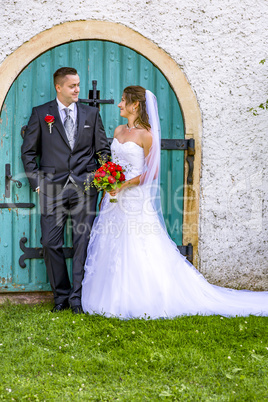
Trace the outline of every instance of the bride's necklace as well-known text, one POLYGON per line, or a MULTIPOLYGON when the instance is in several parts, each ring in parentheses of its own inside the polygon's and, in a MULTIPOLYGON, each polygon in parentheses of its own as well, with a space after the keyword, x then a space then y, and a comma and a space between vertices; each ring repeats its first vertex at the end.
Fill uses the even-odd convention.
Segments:
POLYGON ((134 127, 129 127, 127 122, 126 126, 129 132, 132 132, 130 131, 134 128, 137 128, 138 124, 133 126, 134 127))

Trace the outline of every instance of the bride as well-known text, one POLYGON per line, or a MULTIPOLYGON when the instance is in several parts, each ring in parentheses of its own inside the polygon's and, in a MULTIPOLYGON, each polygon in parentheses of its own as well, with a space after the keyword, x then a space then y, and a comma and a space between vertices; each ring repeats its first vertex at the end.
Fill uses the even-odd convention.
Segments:
POLYGON ((268 292, 253 292, 223 288, 209 284, 201 274, 181 254, 167 233, 161 209, 159 189, 160 159, 160 143, 161 139, 156 97, 149 91, 139 86, 131 86, 124 89, 119 107, 121 116, 127 119, 127 124, 118 126, 115 130, 111 149, 113 161, 121 165, 125 171, 126 180, 120 188, 105 194, 99 215, 94 222, 88 247, 84 278, 82 284, 82 305, 84 312, 122 318, 171 318, 176 316, 197 314, 204 315, 218 314, 227 316, 268 315, 268 292), (116 196, 117 203, 110 203, 110 196, 116 196))

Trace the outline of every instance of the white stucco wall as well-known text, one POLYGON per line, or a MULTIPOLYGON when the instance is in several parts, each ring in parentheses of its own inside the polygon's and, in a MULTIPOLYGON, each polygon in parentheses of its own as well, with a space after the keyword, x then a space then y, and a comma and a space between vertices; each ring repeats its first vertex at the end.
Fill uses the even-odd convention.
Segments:
POLYGON ((267 160, 268 112, 261 112, 256 118, 247 109, 267 99, 268 88, 267 79, 268 59, 266 64, 260 66, 259 61, 267 56, 267 20, 268 4, 266 0, 134 0, 95 0, 90 2, 83 0, 0 0, 0 63, 16 49, 35 35, 60 23, 76 20, 101 20, 121 23, 135 30, 152 41, 168 53, 179 64, 197 97, 202 114, 203 124, 201 182, 200 197, 200 240, 199 244, 200 262, 199 268, 211 282, 238 287, 268 289, 268 223, 267 213, 268 207, 267 160))

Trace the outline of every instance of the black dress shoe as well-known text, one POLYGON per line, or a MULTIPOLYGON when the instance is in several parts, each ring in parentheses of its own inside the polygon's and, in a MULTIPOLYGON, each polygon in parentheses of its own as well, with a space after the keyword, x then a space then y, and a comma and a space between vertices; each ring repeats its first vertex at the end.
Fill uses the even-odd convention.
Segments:
POLYGON ((81 305, 76 305, 78 306, 73 306, 71 307, 72 309, 73 314, 82 314, 84 313, 81 305))
POLYGON ((69 308, 69 306, 68 302, 64 302, 66 303, 60 303, 55 305, 51 311, 52 312, 57 312, 65 310, 69 308))

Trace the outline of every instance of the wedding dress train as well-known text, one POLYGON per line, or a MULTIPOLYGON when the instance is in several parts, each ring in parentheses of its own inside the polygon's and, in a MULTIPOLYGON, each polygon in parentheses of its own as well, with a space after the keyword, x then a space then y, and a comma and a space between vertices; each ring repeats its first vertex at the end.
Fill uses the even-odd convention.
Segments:
MULTIPOLYGON (((141 185, 121 191, 118 195, 118 203, 109 203, 109 193, 105 195, 100 213, 94 222, 88 247, 84 279, 82 285, 82 305, 84 312, 101 314, 108 317, 113 316, 124 318, 171 318, 176 316, 197 314, 204 315, 211 315, 218 314, 226 316, 268 315, 268 292, 256 292, 244 290, 235 290, 211 285, 205 279, 188 261, 179 251, 162 226, 157 213, 150 206, 149 195, 146 186, 141 185)), ((144 164, 144 155, 143 148, 133 142, 121 143, 115 138, 111 147, 113 160, 126 169, 126 181, 141 174, 144 164)))

